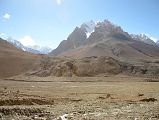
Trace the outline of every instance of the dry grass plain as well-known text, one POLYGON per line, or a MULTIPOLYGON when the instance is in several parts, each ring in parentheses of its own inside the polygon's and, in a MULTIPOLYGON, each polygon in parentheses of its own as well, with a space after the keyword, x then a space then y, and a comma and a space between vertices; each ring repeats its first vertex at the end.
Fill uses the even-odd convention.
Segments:
POLYGON ((155 78, 150 78, 134 77, 124 76, 120 75, 111 77, 38 77, 24 76, 20 75, 22 76, 18 76, 6 79, 1 79, 0 82, 0 119, 4 119, 25 120, 33 120, 31 119, 40 120, 113 120, 117 119, 122 120, 159 120, 159 83, 159 79, 155 78), (148 82, 152 80, 154 82, 148 82))

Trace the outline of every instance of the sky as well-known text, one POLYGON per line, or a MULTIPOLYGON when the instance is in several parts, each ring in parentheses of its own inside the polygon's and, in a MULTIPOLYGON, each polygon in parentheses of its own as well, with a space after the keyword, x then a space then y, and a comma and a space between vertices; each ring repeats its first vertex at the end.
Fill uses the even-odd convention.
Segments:
POLYGON ((67 39, 68 35, 73 31, 76 26, 80 26, 84 22, 92 20, 97 21, 102 21, 107 19, 116 24, 120 26, 127 32, 136 34, 145 33, 154 39, 154 40, 159 39, 159 0, 0 0, 0 37, 6 39, 9 37, 11 37, 21 42, 25 45, 33 45, 48 46, 54 49, 58 46, 61 41, 67 39))

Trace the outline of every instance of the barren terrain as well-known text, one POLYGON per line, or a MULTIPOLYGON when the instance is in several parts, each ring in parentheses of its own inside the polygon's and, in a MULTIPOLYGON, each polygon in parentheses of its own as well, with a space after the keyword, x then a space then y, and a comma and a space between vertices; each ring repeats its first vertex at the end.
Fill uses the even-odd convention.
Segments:
POLYGON ((36 67, 37 64, 39 60, 39 58, 42 56, 33 54, 26 52, 25 52, 17 48, 6 41, 1 39, 0 37, 0 78, 3 78, 12 76, 21 74, 35 67, 36 67))
POLYGON ((46 55, 29 53, 22 49, 20 49, 4 40, 0 38, 0 120, 118 120, 159 120, 159 47, 156 45, 149 44, 142 42, 142 38, 135 39, 129 34, 123 31, 121 27, 116 26, 107 20, 99 23, 94 29, 94 31, 87 39, 86 32, 86 28, 78 27, 68 36, 67 40, 62 41, 59 46, 50 53, 46 55))
POLYGON ((113 120, 117 119, 122 120, 159 120, 159 83, 159 79, 157 78, 131 77, 120 75, 113 76, 109 77, 46 77, 26 76, 21 75, 13 77, 0 80, 0 115, 0 119, 4 119, 11 120, 9 119, 20 120, 68 120, 113 120))

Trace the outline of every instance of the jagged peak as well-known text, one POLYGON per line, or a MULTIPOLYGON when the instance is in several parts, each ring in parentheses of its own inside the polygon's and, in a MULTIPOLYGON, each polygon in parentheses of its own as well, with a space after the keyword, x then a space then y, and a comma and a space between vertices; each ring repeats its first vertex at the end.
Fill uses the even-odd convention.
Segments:
POLYGON ((86 22, 81 25, 81 29, 83 29, 85 31, 87 38, 91 35, 92 32, 94 32, 96 25, 96 21, 95 23, 92 19, 91 21, 86 22))
POLYGON ((142 34, 136 34, 138 35, 132 34, 131 33, 131 37, 136 40, 138 40, 151 45, 156 45, 155 41, 152 39, 153 38, 148 35, 144 33, 140 33, 142 34))
POLYGON ((85 33, 88 39, 89 37, 89 36, 99 28, 102 32, 113 32, 111 31, 120 32, 124 32, 122 28, 119 26, 113 23, 107 19, 103 20, 105 21, 96 21, 96 22, 92 20, 85 22, 82 24, 80 25, 82 26, 76 27, 74 31, 78 30, 79 29, 80 29, 85 32, 85 33))
POLYGON ((151 40, 155 42, 157 42, 157 39, 150 36, 150 35, 143 33, 138 34, 136 35, 137 34, 132 34, 132 37, 135 38, 140 38, 144 40, 146 39, 147 40, 151 40))

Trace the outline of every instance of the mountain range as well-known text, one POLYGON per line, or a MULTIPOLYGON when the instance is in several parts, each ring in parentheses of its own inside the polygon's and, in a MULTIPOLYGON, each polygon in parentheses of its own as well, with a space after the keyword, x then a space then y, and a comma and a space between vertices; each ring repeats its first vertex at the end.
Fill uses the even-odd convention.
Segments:
POLYGON ((159 75, 159 42, 154 42, 150 37, 145 34, 136 35, 127 33, 119 26, 114 24, 107 20, 101 22, 94 22, 92 21, 84 23, 80 26, 75 28, 72 33, 68 36, 67 40, 63 40, 56 49, 52 50, 48 55, 41 54, 43 50, 47 52, 47 48, 41 50, 41 47, 37 46, 31 46, 27 47, 23 45, 19 42, 11 38, 6 40, 0 39, 0 78, 13 76, 22 74, 27 75, 33 75, 41 77, 52 76, 58 76, 56 77, 65 76, 86 76, 111 75, 122 74, 148 76, 153 76, 159 75))
POLYGON ((94 56, 106 56, 111 57, 116 59, 125 60, 135 61, 138 60, 158 59, 159 55, 159 51, 158 42, 155 43, 152 39, 145 34, 136 35, 126 32, 119 26, 114 24, 107 20, 102 21, 104 22, 95 22, 91 21, 86 23, 83 23, 80 27, 76 27, 72 33, 68 36, 67 40, 63 40, 58 47, 51 52, 50 55, 59 56, 83 57, 94 56))
MULTIPOLYGON (((91 52, 90 56, 91 55, 93 55, 91 51, 89 49, 90 46, 91 48, 96 45, 99 46, 99 42, 101 46, 101 44, 109 44, 111 39, 111 42, 118 39, 118 43, 121 40, 126 40, 130 41, 131 40, 137 44, 138 42, 142 42, 151 45, 155 46, 153 47, 159 46, 159 40, 155 42, 147 35, 142 33, 142 34, 135 35, 137 34, 130 34, 124 31, 123 31, 121 27, 114 24, 107 20, 106 20, 102 22, 95 22, 91 20, 91 21, 83 23, 81 26, 75 28, 73 32, 68 36, 67 40, 63 40, 57 48, 53 50, 51 48, 47 47, 42 47, 37 45, 31 46, 25 46, 20 42, 10 37, 6 40, 17 48, 22 50, 25 51, 36 54, 41 54, 60 55, 66 55, 67 57, 67 52, 69 56, 75 56, 72 54, 76 54, 75 50, 76 51, 81 51, 79 56, 86 56, 90 53, 87 53, 88 51, 91 52), (82 55, 82 51, 85 52, 86 55, 82 55), (87 51, 83 50, 87 48, 87 51)), ((103 54, 101 55, 105 55, 107 54, 103 54)), ((93 52, 95 50, 94 48, 93 52)))
POLYGON ((25 46, 20 42, 16 40, 11 37, 10 37, 6 40, 17 48, 22 50, 25 51, 36 54, 49 54, 47 53, 51 52, 52 49, 48 47, 42 47, 37 45, 31 46, 25 46))

